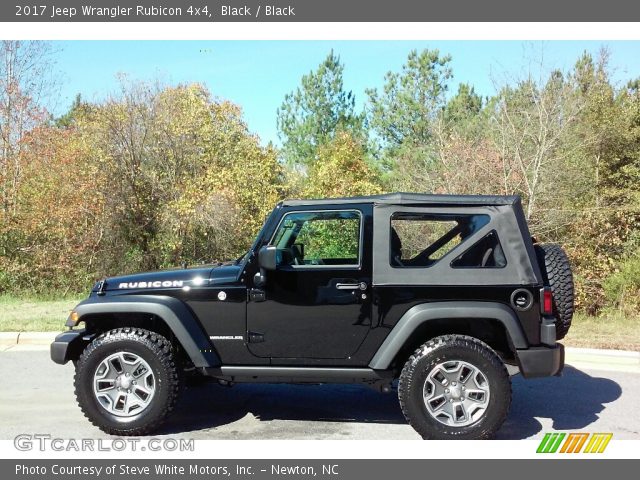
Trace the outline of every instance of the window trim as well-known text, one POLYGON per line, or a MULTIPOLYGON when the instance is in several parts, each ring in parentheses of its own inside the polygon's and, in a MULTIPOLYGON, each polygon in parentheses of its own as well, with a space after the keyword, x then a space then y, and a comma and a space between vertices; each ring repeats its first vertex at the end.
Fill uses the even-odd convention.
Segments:
POLYGON ((363 263, 364 220, 363 212, 358 209, 351 208, 347 209, 326 209, 294 210, 284 213, 273 232, 269 240, 268 245, 273 245, 273 241, 281 225, 284 221, 286 217, 292 214, 307 213, 353 212, 358 215, 359 225, 358 248, 358 264, 315 265, 308 264, 298 265, 288 265, 283 267, 277 266, 276 270, 287 271, 288 269, 295 270, 325 270, 330 269, 349 270, 361 270, 363 263))

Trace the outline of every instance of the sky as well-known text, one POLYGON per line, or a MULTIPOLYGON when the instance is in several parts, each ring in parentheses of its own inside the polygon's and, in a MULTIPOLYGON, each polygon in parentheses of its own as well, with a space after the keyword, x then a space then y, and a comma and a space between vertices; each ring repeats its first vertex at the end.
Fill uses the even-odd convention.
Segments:
POLYGON ((344 88, 355 93, 358 110, 362 109, 366 99, 365 88, 382 88, 386 71, 399 71, 412 49, 438 49, 443 54, 450 54, 453 73, 450 92, 455 92, 459 83, 470 83, 482 97, 495 94, 495 86, 523 75, 533 66, 544 65, 544 72, 554 69, 569 70, 584 50, 596 55, 604 45, 610 50, 614 82, 622 83, 640 76, 640 41, 558 41, 536 42, 508 41, 67 41, 54 43, 57 49, 56 68, 61 74, 60 94, 50 108, 58 116, 67 110, 78 92, 87 101, 99 101, 117 90, 117 74, 124 73, 137 80, 160 80, 167 84, 199 82, 206 85, 213 95, 233 101, 241 106, 250 131, 259 135, 263 145, 270 141, 279 144, 276 125, 276 111, 286 95, 299 85, 301 77, 317 67, 332 49, 339 55, 344 65, 344 88))

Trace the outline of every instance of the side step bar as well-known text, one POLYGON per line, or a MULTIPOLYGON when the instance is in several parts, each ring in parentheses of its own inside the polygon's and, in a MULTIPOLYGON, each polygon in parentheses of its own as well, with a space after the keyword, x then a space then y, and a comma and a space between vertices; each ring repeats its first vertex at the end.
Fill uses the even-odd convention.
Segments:
POLYGON ((296 367, 248 366, 223 366, 215 368, 205 368, 203 374, 231 382, 291 383, 358 383, 391 382, 393 378, 393 372, 386 370, 376 370, 368 368, 296 367))

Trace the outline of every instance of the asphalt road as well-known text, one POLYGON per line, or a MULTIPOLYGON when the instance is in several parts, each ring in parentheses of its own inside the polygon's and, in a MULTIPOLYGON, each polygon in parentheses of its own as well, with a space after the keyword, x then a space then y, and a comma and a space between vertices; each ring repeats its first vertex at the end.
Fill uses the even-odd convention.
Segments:
MULTIPOLYGON (((418 435, 406 423, 399 408, 396 393, 382 394, 361 385, 321 385, 313 386, 244 384, 229 388, 210 383, 188 389, 160 434, 206 439, 419 439, 418 435)), ((531 380, 525 380, 518 376, 513 378, 513 401, 510 415, 498 435, 499 439, 537 438, 550 429, 578 431, 614 432, 616 439, 640 439, 640 417, 636 414, 640 389, 640 368, 626 369, 594 364, 586 368, 567 366, 562 377, 531 380)), ((13 349, 0 352, 0 439, 10 439, 21 433, 43 433, 65 438, 89 437, 94 438, 107 437, 83 417, 76 403, 72 386, 73 368, 71 364, 62 367, 51 362, 47 351, 40 347, 27 347, 20 352, 13 349)))

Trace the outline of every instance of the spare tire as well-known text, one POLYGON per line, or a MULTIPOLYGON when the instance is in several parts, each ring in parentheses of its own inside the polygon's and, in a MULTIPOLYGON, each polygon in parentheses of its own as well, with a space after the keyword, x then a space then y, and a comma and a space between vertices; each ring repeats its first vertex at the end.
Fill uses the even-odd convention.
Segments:
POLYGON ((573 278, 570 263, 566 254, 560 245, 554 244, 536 244, 535 249, 545 284, 550 287, 553 295, 553 312, 556 319, 556 333, 557 339, 561 339, 565 337, 568 332, 571 325, 574 308, 574 289, 573 278))

